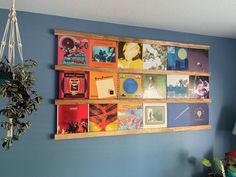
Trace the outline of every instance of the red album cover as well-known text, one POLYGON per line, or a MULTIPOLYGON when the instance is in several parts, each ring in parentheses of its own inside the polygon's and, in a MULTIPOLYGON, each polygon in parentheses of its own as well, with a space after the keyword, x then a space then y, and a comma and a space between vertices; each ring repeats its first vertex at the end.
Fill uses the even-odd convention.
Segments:
POLYGON ((88 98, 88 73, 84 72, 75 72, 63 71, 59 73, 59 98, 88 98))
POLYGON ((84 66, 88 66, 89 56, 90 58, 89 47, 89 39, 77 36, 63 36, 59 35, 58 38, 58 45, 57 49, 58 53, 58 59, 57 64, 60 65, 73 65, 84 66))
POLYGON ((57 116, 58 114, 57 121, 57 134, 79 133, 84 133, 88 132, 88 104, 82 104, 78 105, 58 105, 57 110, 58 111, 57 116))

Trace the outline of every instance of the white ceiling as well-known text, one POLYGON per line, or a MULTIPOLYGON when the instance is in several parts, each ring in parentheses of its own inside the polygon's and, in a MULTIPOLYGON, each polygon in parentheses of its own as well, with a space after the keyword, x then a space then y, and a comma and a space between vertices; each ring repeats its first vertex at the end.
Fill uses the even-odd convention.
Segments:
MULTIPOLYGON (((16 0, 16 6, 17 10, 46 14, 62 16, 83 19, 129 25, 161 29, 200 34, 223 37, 236 38, 236 0, 16 0)), ((8 9, 10 5, 11 0, 0 0, 0 8, 8 9)))

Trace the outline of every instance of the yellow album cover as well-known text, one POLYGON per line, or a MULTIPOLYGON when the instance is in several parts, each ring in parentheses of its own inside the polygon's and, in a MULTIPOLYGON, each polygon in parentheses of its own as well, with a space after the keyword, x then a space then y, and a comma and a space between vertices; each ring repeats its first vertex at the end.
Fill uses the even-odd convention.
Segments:
POLYGON ((117 98, 117 75, 116 73, 106 72, 90 72, 90 99, 102 99, 117 98))
POLYGON ((119 68, 132 69, 143 69, 142 49, 142 44, 138 43, 123 42, 119 42, 118 45, 118 66, 119 68))
POLYGON ((142 98, 142 76, 139 74, 119 74, 119 98, 142 98))

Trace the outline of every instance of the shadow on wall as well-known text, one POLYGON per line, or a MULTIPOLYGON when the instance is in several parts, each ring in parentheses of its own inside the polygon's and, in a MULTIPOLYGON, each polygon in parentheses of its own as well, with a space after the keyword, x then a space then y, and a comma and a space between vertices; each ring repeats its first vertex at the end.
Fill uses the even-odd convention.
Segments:
POLYGON ((236 142, 235 144, 234 142, 236 138, 232 135, 232 131, 236 118, 236 108, 235 108, 232 106, 224 106, 221 111, 220 113, 220 117, 216 123, 215 138, 214 154, 222 158, 224 157, 224 154, 220 154, 216 152, 226 152, 234 150, 231 148, 235 147, 236 142))
POLYGON ((186 176, 199 177, 206 176, 209 172, 207 169, 203 168, 202 164, 201 163, 202 158, 206 158, 211 159, 213 158, 213 147, 211 147, 203 157, 197 157, 189 156, 188 152, 186 150, 182 150, 179 152, 178 161, 174 164, 177 164, 178 165, 174 168, 172 169, 179 169, 177 170, 170 170, 166 173, 165 177, 168 176, 177 176, 175 177, 186 176))

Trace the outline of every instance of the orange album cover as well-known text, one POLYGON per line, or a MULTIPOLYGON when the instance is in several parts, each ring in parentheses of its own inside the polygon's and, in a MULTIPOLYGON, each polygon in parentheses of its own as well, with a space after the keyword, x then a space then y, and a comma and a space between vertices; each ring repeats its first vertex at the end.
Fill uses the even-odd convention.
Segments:
POLYGON ((89 85, 91 90, 90 91, 90 99, 108 99, 117 98, 117 73, 105 72, 95 72, 91 71, 90 74, 90 83, 89 85))
POLYGON ((117 68, 117 43, 116 41, 104 40, 97 40, 93 39, 92 41, 91 39, 90 52, 90 66, 95 67, 113 68, 117 68))

